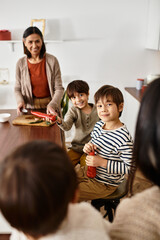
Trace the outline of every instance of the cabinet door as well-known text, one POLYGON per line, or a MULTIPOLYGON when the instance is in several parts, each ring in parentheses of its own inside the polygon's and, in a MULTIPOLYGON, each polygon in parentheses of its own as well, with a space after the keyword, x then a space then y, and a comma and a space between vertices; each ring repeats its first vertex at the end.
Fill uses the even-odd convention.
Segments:
POLYGON ((146 48, 157 50, 159 50, 160 46, 160 0, 149 0, 148 18, 148 24, 147 35, 147 39, 146 48))

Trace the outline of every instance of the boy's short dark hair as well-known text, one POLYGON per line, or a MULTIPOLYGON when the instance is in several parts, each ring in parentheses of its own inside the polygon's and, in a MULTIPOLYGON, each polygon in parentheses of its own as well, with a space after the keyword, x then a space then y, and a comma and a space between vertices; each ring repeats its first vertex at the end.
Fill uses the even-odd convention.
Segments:
MULTIPOLYGON (((94 97, 95 103, 96 105, 100 98, 111 96, 112 97, 112 101, 117 105, 118 108, 120 104, 124 102, 123 94, 122 93, 119 89, 114 87, 110 85, 105 85, 103 86, 99 89, 98 90, 95 94, 94 97)), ((121 111, 119 117, 120 117, 122 113, 121 111)))
POLYGON ((11 225, 12 226, 27 235, 37 238, 56 231, 63 220, 66 216, 69 202, 73 200, 75 192, 77 188, 77 177, 73 166, 65 150, 53 143, 42 140, 37 140, 21 146, 7 157, 0 164, 0 208, 4 216, 11 225))
MULTIPOLYGON (((43 36, 42 32, 39 30, 40 29, 34 26, 30 26, 32 27, 29 27, 25 30, 23 34, 23 38, 24 40, 29 36, 32 34, 36 34, 39 35, 42 41, 42 46, 39 57, 40 57, 41 60, 43 58, 46 51, 45 42, 44 44, 43 36)), ((25 45, 23 41, 24 54, 26 54, 28 58, 31 58, 31 54, 25 45)))
POLYGON ((74 97, 74 93, 76 92, 80 93, 84 93, 88 95, 89 91, 89 85, 87 84, 88 83, 82 80, 75 80, 71 82, 70 82, 67 87, 67 91, 66 89, 68 97, 70 98, 74 97))

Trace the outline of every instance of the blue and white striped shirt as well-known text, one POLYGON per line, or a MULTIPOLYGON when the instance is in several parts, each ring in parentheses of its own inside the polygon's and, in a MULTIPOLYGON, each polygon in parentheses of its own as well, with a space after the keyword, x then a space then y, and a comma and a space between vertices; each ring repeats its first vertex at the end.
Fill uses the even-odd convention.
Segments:
POLYGON ((102 167, 97 167, 97 173, 95 178, 96 180, 105 184, 109 184, 115 186, 119 185, 124 179, 124 175, 129 173, 131 165, 132 154, 133 148, 133 141, 131 136, 125 125, 117 129, 113 130, 103 130, 104 122, 100 120, 100 121, 96 123, 94 128, 91 134, 92 139, 91 140, 92 143, 97 146, 96 154, 97 154, 101 157, 107 160, 107 166, 106 168, 102 167))

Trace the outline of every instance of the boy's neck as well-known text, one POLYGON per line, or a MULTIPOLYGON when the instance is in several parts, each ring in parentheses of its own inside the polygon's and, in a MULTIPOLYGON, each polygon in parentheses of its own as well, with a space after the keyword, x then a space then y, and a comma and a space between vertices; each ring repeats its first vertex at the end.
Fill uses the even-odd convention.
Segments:
POLYGON ((82 110, 81 108, 82 112, 84 112, 86 114, 90 114, 92 110, 92 108, 88 103, 82 110))
POLYGON ((123 126, 123 122, 122 124, 121 121, 118 119, 114 121, 105 122, 104 126, 103 127, 104 130, 114 130, 119 128, 123 126))

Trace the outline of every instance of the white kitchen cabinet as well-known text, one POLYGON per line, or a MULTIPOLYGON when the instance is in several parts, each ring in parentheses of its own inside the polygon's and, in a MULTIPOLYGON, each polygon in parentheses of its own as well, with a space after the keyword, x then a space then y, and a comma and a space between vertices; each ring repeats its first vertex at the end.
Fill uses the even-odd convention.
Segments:
POLYGON ((146 48, 156 50, 160 50, 160 0, 149 0, 148 17, 148 22, 147 37, 146 48))

